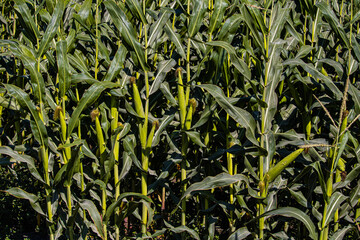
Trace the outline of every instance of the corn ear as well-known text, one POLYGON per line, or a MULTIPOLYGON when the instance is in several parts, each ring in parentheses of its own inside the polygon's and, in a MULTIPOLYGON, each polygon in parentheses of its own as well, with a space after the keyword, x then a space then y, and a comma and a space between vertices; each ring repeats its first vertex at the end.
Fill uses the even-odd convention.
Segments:
POLYGON ((189 102, 190 106, 188 111, 187 114, 185 124, 185 129, 188 130, 191 128, 192 117, 195 111, 197 105, 197 101, 194 99, 190 99, 189 102))
POLYGON ((180 117, 181 127, 183 128, 185 127, 186 113, 186 103, 184 90, 182 76, 181 68, 178 68, 176 72, 177 72, 178 80, 178 99, 180 111, 180 117))
POLYGON ((145 115, 141 99, 139 91, 136 82, 136 78, 132 76, 130 81, 131 81, 133 89, 133 95, 135 107, 136 112, 140 117, 145 118, 145 115))
POLYGON ((265 181, 268 183, 272 182, 278 175, 280 175, 283 170, 300 155, 304 150, 305 149, 299 149, 295 151, 287 156, 279 162, 273 167, 265 174, 265 181))
POLYGON ((342 172, 346 171, 345 170, 346 162, 343 158, 340 158, 337 164, 337 169, 341 171, 342 172))

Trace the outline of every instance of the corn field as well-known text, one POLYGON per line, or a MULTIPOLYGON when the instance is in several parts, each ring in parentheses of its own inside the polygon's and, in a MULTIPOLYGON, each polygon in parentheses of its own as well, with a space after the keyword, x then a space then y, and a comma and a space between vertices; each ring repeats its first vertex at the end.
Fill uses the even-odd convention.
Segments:
POLYGON ((360 68, 360 0, 354 0, 141 0, 2 0, 0 24, 1 38, 0 79, 0 165, 1 175, 0 212, 8 212, 0 218, 2 239, 16 239, 14 234, 22 234, 21 228, 7 224, 17 207, 22 206, 27 217, 44 239, 174 239, 229 240, 252 239, 360 239, 360 233, 360 68), (3 202, 16 200, 11 208, 4 207, 3 202))

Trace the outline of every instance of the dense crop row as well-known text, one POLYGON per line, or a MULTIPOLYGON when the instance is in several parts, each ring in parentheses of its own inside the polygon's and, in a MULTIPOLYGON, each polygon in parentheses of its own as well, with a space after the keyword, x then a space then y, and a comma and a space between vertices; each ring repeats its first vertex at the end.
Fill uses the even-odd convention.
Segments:
POLYGON ((49 239, 122 239, 126 238, 185 239, 358 239, 360 215, 360 147, 359 140, 360 92, 359 88, 360 36, 360 0, 343 1, 229 0, 78 0, 5 0, 0 3, 1 12, 0 105, 1 148, 1 170, 8 181, 10 175, 14 181, 10 189, 3 189, 2 200, 11 196, 28 200, 32 208, 30 214, 40 227, 46 223, 49 239), (30 176, 35 185, 24 184, 16 174, 30 176))

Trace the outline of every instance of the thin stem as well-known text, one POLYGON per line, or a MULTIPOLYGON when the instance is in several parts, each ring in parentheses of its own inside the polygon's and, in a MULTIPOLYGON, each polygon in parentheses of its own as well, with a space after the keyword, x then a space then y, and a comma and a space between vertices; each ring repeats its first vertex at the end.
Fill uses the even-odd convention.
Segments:
MULTIPOLYGON (((53 218, 51 200, 52 198, 52 190, 47 187, 45 187, 46 197, 46 202, 48 217, 48 224, 50 240, 54 240, 54 239, 53 218)), ((45 176, 45 182, 47 186, 51 186, 50 183, 50 179, 48 169, 48 152, 44 145, 41 148, 41 153, 40 151, 42 161, 43 161, 45 176)))
POLYGON ((96 34, 95 41, 95 79, 97 79, 98 71, 98 59, 99 49, 98 44, 99 46, 98 40, 99 42, 98 20, 98 16, 99 12, 98 7, 99 9, 99 4, 98 0, 96 0, 96 4, 95 21, 95 36, 96 34))
MULTIPOLYGON (((144 123, 139 125, 139 129, 141 133, 142 157, 142 167, 144 171, 141 174, 141 186, 143 195, 147 196, 147 177, 148 173, 147 173, 149 165, 149 158, 150 150, 147 150, 147 141, 149 141, 147 134, 148 134, 148 129, 149 107, 149 82, 148 73, 144 68, 145 84, 145 93, 146 97, 145 104, 145 116, 144 123)), ((142 234, 146 234, 147 230, 148 216, 148 211, 145 202, 142 207, 142 226, 141 230, 142 234)), ((147 25, 143 24, 144 33, 145 51, 145 62, 147 63, 148 59, 147 58, 148 38, 147 29, 147 25)), ((143 12, 145 16, 146 10, 146 2, 147 1, 143 0, 143 12)), ((141 27, 140 31, 143 28, 141 27)))
MULTIPOLYGON (((120 133, 118 133, 115 138, 115 142, 113 148, 113 152, 115 160, 114 171, 114 176, 115 196, 115 200, 116 202, 120 194, 119 169, 118 171, 119 159, 119 154, 120 142, 119 144, 120 133)), ((114 133, 118 126, 118 115, 117 102, 114 96, 111 99, 111 114, 112 118, 111 125, 111 132, 114 133)), ((117 239, 118 240, 120 237, 120 232, 119 227, 116 223, 115 227, 116 240, 117 239)), ((115 208, 115 224, 119 216, 119 208, 115 208)))
MULTIPOLYGON (((100 122, 99 117, 100 113, 98 109, 94 109, 92 113, 94 115, 95 121, 96 133, 98 142, 99 150, 99 156, 102 163, 103 154, 105 151, 106 150, 104 138, 100 122)), ((102 189, 102 216, 105 216, 106 211, 107 207, 106 200, 107 199, 106 188, 104 189, 102 189)), ((103 223, 104 239, 107 240, 107 225, 103 223)))

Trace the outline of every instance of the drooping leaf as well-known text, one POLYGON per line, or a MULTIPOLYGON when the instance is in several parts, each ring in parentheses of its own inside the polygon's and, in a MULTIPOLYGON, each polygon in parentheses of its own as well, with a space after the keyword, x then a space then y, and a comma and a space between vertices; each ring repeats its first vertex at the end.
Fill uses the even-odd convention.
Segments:
POLYGON ((191 140, 193 142, 199 146, 202 147, 206 147, 202 142, 200 137, 200 133, 195 131, 185 131, 186 134, 191 140))
POLYGON ((129 192, 128 192, 120 195, 117 200, 113 203, 107 208, 106 213, 103 219, 104 224, 107 224, 111 217, 117 207, 119 207, 122 202, 124 198, 132 198, 134 197, 145 200, 146 201, 152 203, 152 201, 150 198, 139 193, 129 192))
POLYGON ((8 84, 4 84, 6 89, 8 90, 9 94, 15 97, 22 108, 25 109, 29 110, 34 120, 35 125, 34 123, 35 128, 32 128, 32 131, 36 131, 37 133, 36 135, 40 137, 39 140, 41 145, 46 147, 48 144, 48 138, 47 131, 43 122, 40 118, 39 113, 36 107, 32 101, 31 100, 28 94, 26 93, 21 89, 14 85, 8 84))
POLYGON ((330 25, 332 29, 340 38, 347 48, 351 48, 350 47, 349 39, 348 39, 343 27, 340 23, 338 19, 333 11, 330 7, 326 2, 316 2, 316 4, 315 4, 320 10, 322 14, 330 25))
POLYGON ((108 70, 106 75, 105 76, 103 81, 111 81, 118 76, 120 72, 123 67, 123 64, 124 62, 128 51, 124 45, 120 45, 112 61, 109 69, 108 70))
POLYGON ((168 115, 170 116, 166 116, 165 119, 162 120, 159 126, 154 135, 152 142, 152 147, 154 147, 158 145, 160 141, 160 137, 163 132, 166 128, 171 122, 174 118, 176 116, 172 115, 168 115))
POLYGON ((237 122, 245 128, 246 128, 246 135, 247 137, 253 144, 258 145, 258 143, 255 137, 255 128, 256 124, 254 119, 250 113, 240 108, 233 106, 225 96, 222 90, 217 86, 209 84, 204 84, 202 85, 198 86, 208 91, 215 99, 220 106, 237 122))
POLYGON ((305 225, 309 232, 309 237, 313 239, 318 239, 318 234, 316 230, 316 228, 310 217, 300 210, 296 208, 292 207, 282 207, 277 209, 267 212, 260 216, 258 217, 272 216, 279 215, 287 217, 295 218, 300 221, 305 225))
POLYGON ((234 48, 228 43, 223 41, 213 41, 205 43, 208 44, 206 45, 221 47, 225 49, 228 53, 230 56, 231 62, 239 72, 243 75, 248 79, 252 78, 251 77, 251 73, 248 67, 244 61, 238 57, 236 53, 234 48))
POLYGON ((42 57, 45 52, 46 52, 51 41, 52 41, 56 34, 60 25, 60 21, 62 18, 64 12, 65 6, 65 1, 57 1, 52 18, 47 27, 45 32, 39 45, 39 48, 37 52, 37 56, 38 58, 42 57))
POLYGON ((14 196, 14 197, 28 200, 35 211, 44 216, 46 215, 43 211, 40 205, 39 200, 41 198, 33 194, 27 192, 20 188, 10 188, 10 189, 3 191, 8 193, 10 193, 9 194, 14 196))
POLYGON ((239 174, 233 175, 231 175, 227 173, 222 173, 215 176, 206 177, 203 181, 195 183, 189 186, 189 187, 182 196, 180 200, 180 201, 185 198, 192 194, 193 192, 207 190, 215 188, 228 186, 237 182, 242 181, 243 181, 247 182, 247 178, 243 175, 239 174))
POLYGON ((284 67, 285 66, 291 66, 295 67, 300 66, 307 72, 316 78, 317 78, 324 81, 325 85, 330 89, 337 99, 341 99, 342 97, 342 93, 337 87, 332 80, 332 79, 327 76, 326 76, 321 73, 312 65, 308 63, 306 63, 300 59, 290 59, 283 62, 284 67))
POLYGON ((37 166, 35 165, 35 161, 31 156, 20 154, 9 147, 5 146, 1 146, 0 149, 0 154, 4 154, 9 156, 13 158, 17 161, 21 162, 26 163, 31 173, 35 178, 43 183, 45 183, 45 182, 40 174, 37 169, 37 166))
POLYGON ((236 230, 236 231, 229 236, 228 240, 239 240, 244 239, 252 233, 246 228, 248 227, 243 227, 236 230))
POLYGON ((147 21, 142 9, 142 8, 138 0, 128 0, 130 1, 125 1, 125 2, 129 7, 131 11, 137 18, 141 20, 143 24, 147 24, 147 21))
POLYGON ((152 82, 149 92, 150 95, 156 92, 159 88, 167 73, 176 65, 176 61, 173 59, 169 59, 171 60, 165 60, 159 63, 159 64, 155 78, 152 82))
POLYGON ((227 0, 218 0, 220 1, 215 1, 214 10, 211 17, 210 22, 208 33, 214 33, 219 27, 224 18, 224 14, 229 3, 228 4, 227 0))
POLYGON ((25 0, 15 0, 15 6, 20 15, 24 22, 26 27, 27 32, 31 35, 28 35, 34 39, 31 40, 35 43, 38 38, 39 38, 40 34, 33 18, 25 0))
POLYGON ((181 39, 178 33, 177 34, 167 22, 165 25, 165 31, 172 43, 174 43, 180 56, 184 59, 186 59, 186 54, 183 45, 181 41, 181 39))
POLYGON ((148 46, 152 47, 153 46, 156 39, 159 38, 161 32, 162 32, 165 25, 169 19, 172 13, 169 9, 164 9, 166 10, 162 11, 161 15, 157 20, 151 27, 150 29, 150 33, 148 41, 148 46))
POLYGON ((121 35, 124 39, 125 42, 134 50, 138 60, 143 70, 147 71, 149 68, 145 60, 144 50, 140 44, 137 40, 136 32, 133 26, 129 20, 127 18, 125 14, 115 2, 111 1, 105 1, 104 3, 106 7, 109 12, 112 19, 115 25, 121 34, 121 35))
POLYGON ((356 230, 357 229, 353 226, 350 225, 345 227, 341 229, 340 229, 333 234, 329 239, 330 240, 342 240, 348 232, 356 230))
POLYGON ((96 205, 93 202, 93 201, 86 199, 82 199, 78 201, 82 209, 86 210, 89 214, 100 236, 101 237, 103 238, 104 237, 103 224, 100 213, 99 212, 97 209, 96 205))
POLYGON ((328 225, 333 218, 337 209, 339 208, 340 204, 346 200, 348 198, 339 192, 334 192, 330 198, 328 206, 326 210, 325 218, 324 223, 325 223, 324 226, 328 225))
POLYGON ((189 234, 193 239, 200 240, 200 238, 198 234, 195 230, 192 229, 187 227, 188 226, 183 226, 175 227, 168 223, 169 222, 164 221, 165 225, 166 226, 167 226, 169 231, 176 233, 185 233, 185 232, 189 234))
POLYGON ((194 5, 193 4, 193 9, 190 18, 190 22, 188 28, 188 33, 190 38, 194 37, 197 33, 199 30, 201 26, 203 21, 203 17, 206 11, 206 3, 208 2, 201 0, 196 0, 192 1, 194 5))
POLYGON ((67 91, 70 87, 71 81, 69 73, 69 64, 67 56, 67 42, 65 40, 58 42, 56 45, 56 52, 58 70, 59 82, 60 97, 64 98, 67 91))
POLYGON ((96 82, 87 89, 81 98, 78 104, 78 105, 73 112, 69 121, 68 128, 68 132, 67 134, 69 137, 73 130, 76 126, 78 124, 80 115, 84 109, 92 104, 101 94, 105 89, 110 88, 114 88, 119 86, 118 84, 110 82, 96 82))

